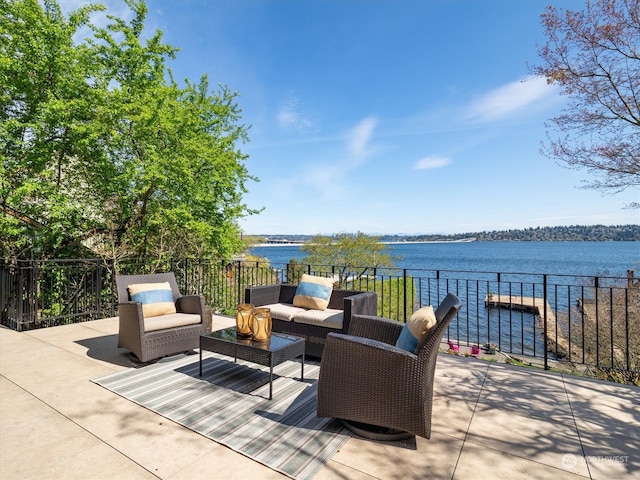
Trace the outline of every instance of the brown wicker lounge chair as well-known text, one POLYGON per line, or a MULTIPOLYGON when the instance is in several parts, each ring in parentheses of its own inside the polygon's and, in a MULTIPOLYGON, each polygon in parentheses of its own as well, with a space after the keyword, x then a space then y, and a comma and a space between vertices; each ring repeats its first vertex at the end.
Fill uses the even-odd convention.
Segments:
POLYGON ((204 297, 200 295, 181 296, 173 273, 162 273, 143 275, 117 275, 116 280, 118 295, 119 330, 118 341, 118 347, 129 349, 142 363, 165 356, 199 348, 199 336, 205 333, 205 310, 204 297), (131 301, 128 288, 130 285, 168 282, 172 292, 176 313, 167 315, 148 317, 143 317, 143 308, 141 303, 131 301))
MULTIPOLYGON (((461 308, 461 301, 450 292, 435 311, 437 324, 431 329, 417 355, 394 346, 403 328, 403 323, 379 317, 356 315, 352 317, 349 335, 330 333, 327 338, 321 363, 318 385, 318 403, 317 412, 319 417, 332 417, 344 420, 347 427, 362 435, 368 425, 379 426, 430 439, 434 372, 440 343, 448 324, 461 308)), ((377 433, 370 438, 376 438, 377 433)))

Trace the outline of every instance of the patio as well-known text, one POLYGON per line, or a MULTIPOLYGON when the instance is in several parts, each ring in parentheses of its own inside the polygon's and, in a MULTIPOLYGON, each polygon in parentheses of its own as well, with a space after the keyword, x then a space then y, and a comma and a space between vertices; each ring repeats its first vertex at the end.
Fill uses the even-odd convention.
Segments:
MULTIPOLYGON (((443 354, 437 363, 432 437, 402 444, 386 444, 352 437, 314 479, 470 479, 483 478, 630 479, 640 477, 640 388, 443 354)), ((120 397, 88 380, 131 367, 126 351, 116 348, 117 318, 17 333, 0 327, 0 479, 52 478, 203 479, 287 478, 270 469, 120 397)), ((234 325, 234 319, 214 316, 214 329, 234 325)))

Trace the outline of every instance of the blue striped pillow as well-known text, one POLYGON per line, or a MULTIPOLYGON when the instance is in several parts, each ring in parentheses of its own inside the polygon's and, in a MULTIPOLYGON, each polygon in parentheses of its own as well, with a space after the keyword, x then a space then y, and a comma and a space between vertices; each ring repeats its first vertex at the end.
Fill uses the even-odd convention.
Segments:
POLYGON ((129 294, 132 301, 142 303, 143 317, 150 317, 168 314, 172 314, 176 313, 175 305, 171 288, 168 282, 162 283, 153 283, 128 285, 129 294))

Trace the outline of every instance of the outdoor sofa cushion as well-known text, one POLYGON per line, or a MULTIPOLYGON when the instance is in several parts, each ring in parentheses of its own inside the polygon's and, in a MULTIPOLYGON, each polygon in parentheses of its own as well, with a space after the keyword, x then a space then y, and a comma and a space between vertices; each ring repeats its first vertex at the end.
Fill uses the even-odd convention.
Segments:
POLYGON ((272 318, 275 318, 286 321, 292 321, 296 314, 300 314, 306 310, 300 307, 295 307, 294 305, 285 303, 277 303, 273 304, 261 305, 260 308, 270 308, 272 318))
POLYGON ((296 323, 315 325, 339 330, 343 328, 344 311, 336 309, 327 309, 322 311, 318 310, 310 309, 304 311, 304 312, 296 315, 293 320, 296 323))
POLYGON ((201 323, 201 316, 197 314, 176 313, 170 314, 151 317, 146 317, 143 319, 145 332, 155 331, 191 325, 195 325, 201 323))
POLYGON ((327 309, 323 310, 307 309, 284 303, 262 305, 261 307, 270 309, 272 318, 276 318, 281 320, 286 321, 304 324, 316 325, 328 328, 337 329, 342 329, 344 316, 344 311, 336 309, 327 309))

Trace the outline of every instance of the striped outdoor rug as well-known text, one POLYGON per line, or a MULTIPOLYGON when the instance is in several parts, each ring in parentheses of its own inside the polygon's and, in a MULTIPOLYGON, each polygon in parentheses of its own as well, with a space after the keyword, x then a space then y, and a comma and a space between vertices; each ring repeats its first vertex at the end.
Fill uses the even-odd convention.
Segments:
POLYGON ((350 437, 349 432, 341 427, 337 420, 316 417, 316 396, 319 365, 305 363, 304 382, 300 381, 300 361, 287 361, 274 369, 273 400, 268 401, 269 377, 268 368, 240 360, 235 364, 231 358, 204 351, 203 362, 203 377, 198 377, 198 355, 185 356, 135 369, 131 369, 91 380, 99 385, 238 452, 272 469, 297 479, 310 479, 350 437))

